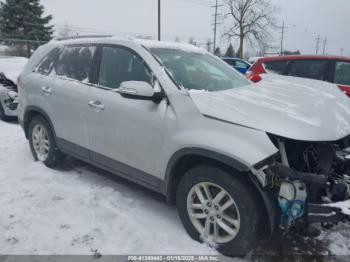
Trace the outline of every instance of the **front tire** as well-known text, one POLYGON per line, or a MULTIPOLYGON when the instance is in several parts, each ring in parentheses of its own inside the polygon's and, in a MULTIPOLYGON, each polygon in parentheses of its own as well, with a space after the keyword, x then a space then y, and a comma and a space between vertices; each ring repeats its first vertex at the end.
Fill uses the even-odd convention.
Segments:
POLYGON ((35 116, 31 121, 29 125, 29 140, 31 151, 35 160, 43 162, 47 167, 55 167, 59 165, 63 162, 64 158, 64 154, 57 148, 56 142, 52 131, 49 124, 48 124, 47 120, 40 116, 35 116))
POLYGON ((252 189, 239 179, 225 170, 212 166, 199 166, 191 169, 184 175, 179 184, 177 190, 177 205, 180 217, 184 226, 188 233, 194 240, 207 242, 217 248, 222 254, 230 256, 243 256, 256 247, 259 221, 258 204, 252 189))

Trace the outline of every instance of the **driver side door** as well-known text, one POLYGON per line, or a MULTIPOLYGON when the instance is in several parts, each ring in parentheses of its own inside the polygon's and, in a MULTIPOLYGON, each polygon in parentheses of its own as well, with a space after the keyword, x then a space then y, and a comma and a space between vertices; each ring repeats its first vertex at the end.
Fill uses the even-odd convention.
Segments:
POLYGON ((90 112, 88 113, 89 121, 90 148, 92 161, 97 163, 103 166, 116 171, 120 174, 132 179, 142 180, 146 183, 156 184, 160 181, 156 178, 160 173, 160 161, 162 152, 164 131, 165 118, 167 107, 167 103, 165 99, 159 103, 146 100, 129 99, 122 96, 116 91, 124 81, 141 81, 153 84, 152 73, 142 58, 135 52, 128 48, 120 46, 101 46, 99 51, 100 57, 98 62, 99 68, 95 83, 91 90, 89 97, 90 112))

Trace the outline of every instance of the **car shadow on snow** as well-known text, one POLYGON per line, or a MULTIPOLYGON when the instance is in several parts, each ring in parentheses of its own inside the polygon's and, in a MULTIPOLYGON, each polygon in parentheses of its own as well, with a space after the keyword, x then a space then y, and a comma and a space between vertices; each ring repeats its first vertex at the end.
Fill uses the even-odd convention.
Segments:
POLYGON ((68 156, 65 160, 63 165, 55 169, 64 172, 69 172, 74 171, 80 175, 82 179, 88 179, 90 182, 104 185, 108 184, 108 186, 118 189, 120 186, 129 188, 128 192, 131 194, 142 194, 146 195, 156 201, 166 203, 165 197, 159 193, 156 192, 128 180, 112 173, 104 170, 82 161, 68 156))
POLYGON ((327 241, 300 236, 299 234, 295 233, 289 233, 288 235, 284 235, 280 233, 276 233, 270 240, 260 245, 257 249, 252 252, 251 256, 251 260, 256 261, 280 262, 299 261, 330 261, 329 253, 328 249, 329 247, 327 241))

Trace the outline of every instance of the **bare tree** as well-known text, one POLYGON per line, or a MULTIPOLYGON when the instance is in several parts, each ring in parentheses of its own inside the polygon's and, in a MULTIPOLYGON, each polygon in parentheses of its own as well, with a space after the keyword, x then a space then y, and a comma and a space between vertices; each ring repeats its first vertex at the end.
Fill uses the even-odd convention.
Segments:
POLYGON ((277 12, 277 8, 271 4, 271 0, 224 0, 225 4, 228 8, 228 12, 225 18, 230 18, 231 22, 230 29, 224 34, 230 38, 235 38, 239 39, 239 54, 240 58, 243 58, 244 52, 244 44, 246 39, 252 46, 254 42, 260 46, 265 46, 267 41, 271 38, 269 30, 275 27, 275 13, 277 12))

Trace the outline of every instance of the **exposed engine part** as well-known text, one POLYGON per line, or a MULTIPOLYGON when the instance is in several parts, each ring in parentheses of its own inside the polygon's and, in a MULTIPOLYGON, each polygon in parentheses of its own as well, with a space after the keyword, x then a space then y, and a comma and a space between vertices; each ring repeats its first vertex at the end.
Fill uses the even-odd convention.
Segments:
POLYGON ((330 191, 331 195, 331 200, 334 201, 343 201, 350 198, 350 177, 347 175, 341 176, 334 174, 331 178, 331 187, 330 191))
POLYGON ((286 165, 288 167, 290 166, 289 163, 286 150, 284 142, 280 139, 278 139, 278 147, 281 155, 282 163, 282 164, 286 165))
POLYGON ((14 90, 17 91, 17 87, 15 83, 14 83, 10 80, 2 73, 0 71, 0 84, 10 90, 14 90))
POLYGON ((281 214, 281 224, 285 230, 296 222, 306 225, 310 223, 335 223, 344 220, 345 216, 337 206, 330 206, 334 204, 341 204, 350 200, 350 137, 345 138, 340 141, 330 142, 317 142, 297 141, 270 135, 273 142, 279 149, 280 153, 273 164, 269 165, 269 169, 263 171, 266 175, 267 186, 274 194, 278 202, 281 214))
POLYGON ((300 181, 304 183, 311 184, 325 185, 327 181, 327 177, 325 175, 300 172, 294 170, 288 167, 278 163, 276 163, 270 170, 272 171, 274 175, 278 177, 281 180, 288 180, 286 179, 293 181, 300 181))
POLYGON ((278 198, 279 204, 281 211, 281 224, 286 230, 294 223, 295 219, 303 217, 305 213, 306 209, 306 204, 307 194, 305 185, 297 181, 292 182, 290 181, 285 181, 281 183, 280 190, 278 198))

